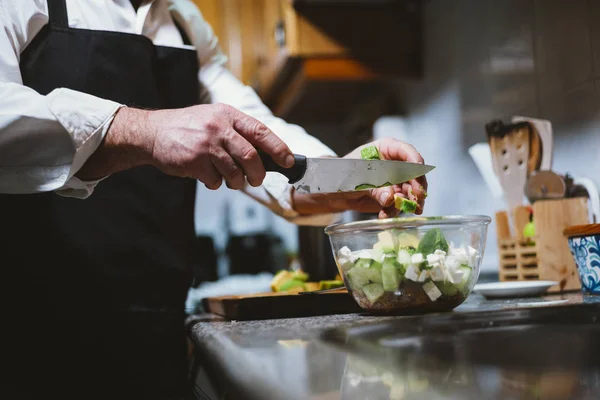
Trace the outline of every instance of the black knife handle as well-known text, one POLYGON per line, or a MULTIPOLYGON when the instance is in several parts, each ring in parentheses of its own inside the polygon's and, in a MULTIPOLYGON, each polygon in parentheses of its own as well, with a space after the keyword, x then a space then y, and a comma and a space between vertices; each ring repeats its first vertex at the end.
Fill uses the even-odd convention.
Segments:
POLYGON ((307 166, 307 160, 305 156, 301 155, 294 154, 295 161, 294 165, 290 168, 286 168, 282 167, 273 160, 271 156, 264 152, 258 149, 258 153, 267 172, 276 172, 281 174, 287 177, 290 184, 296 183, 304 176, 307 166))

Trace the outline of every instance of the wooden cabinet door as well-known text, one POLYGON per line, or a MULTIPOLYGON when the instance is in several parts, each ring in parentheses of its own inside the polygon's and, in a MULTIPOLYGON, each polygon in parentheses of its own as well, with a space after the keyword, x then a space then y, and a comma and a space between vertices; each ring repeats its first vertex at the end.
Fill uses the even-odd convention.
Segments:
POLYGON ((264 51, 263 20, 264 16, 265 0, 193 0, 200 9, 208 23, 212 26, 218 38, 222 49, 229 59, 228 67, 236 77, 247 84, 253 85, 257 79, 259 65, 264 58, 264 51))

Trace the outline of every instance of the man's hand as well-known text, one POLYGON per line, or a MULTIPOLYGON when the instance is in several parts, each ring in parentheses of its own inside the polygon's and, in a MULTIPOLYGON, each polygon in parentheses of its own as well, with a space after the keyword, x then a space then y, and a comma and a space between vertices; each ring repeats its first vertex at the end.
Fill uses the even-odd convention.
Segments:
POLYGON ((96 179, 116 172, 140 165, 153 165, 169 175, 194 178, 200 180, 210 189, 218 189, 224 179, 230 189, 240 189, 245 185, 245 177, 251 186, 261 185, 266 173, 256 149, 260 149, 271 155, 276 162, 284 167, 291 167, 295 159, 288 146, 264 125, 255 119, 227 105, 216 104, 214 105, 199 105, 183 109, 151 111, 123 108, 119 110, 101 146, 90 158, 76 176, 86 180, 96 179))
MULTIPOLYGON (((351 210, 367 213, 379 213, 379 218, 387 218, 397 216, 400 211, 394 207, 394 194, 418 202, 417 214, 422 214, 426 195, 427 183, 425 176, 413 180, 394 186, 355 192, 323 194, 301 194, 294 191, 293 200, 295 209, 301 214, 316 214, 336 212, 351 210)), ((420 163, 424 163, 423 158, 412 145, 390 138, 384 138, 360 147, 343 158, 360 158, 360 149, 366 146, 377 146, 383 159, 420 163)))

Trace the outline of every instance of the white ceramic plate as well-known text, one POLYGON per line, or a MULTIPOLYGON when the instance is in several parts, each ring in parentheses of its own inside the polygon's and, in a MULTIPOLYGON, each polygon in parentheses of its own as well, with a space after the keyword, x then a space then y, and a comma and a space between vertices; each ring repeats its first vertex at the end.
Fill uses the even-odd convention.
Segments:
POLYGON ((487 298, 499 298, 522 297, 540 295, 544 294, 550 287, 558 284, 558 282, 552 281, 512 281, 510 282, 499 282, 476 284, 473 290, 476 292, 481 294, 487 298))

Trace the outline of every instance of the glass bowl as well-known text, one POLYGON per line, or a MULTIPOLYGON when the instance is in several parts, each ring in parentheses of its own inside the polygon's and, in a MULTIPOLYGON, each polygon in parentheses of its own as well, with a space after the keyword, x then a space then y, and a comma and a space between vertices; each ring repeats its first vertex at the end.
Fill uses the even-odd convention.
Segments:
POLYGON ((488 216, 446 216, 442 217, 418 217, 371 220, 331 225, 324 230, 329 237, 337 267, 348 291, 363 310, 378 313, 449 311, 461 304, 467 298, 477 281, 485 247, 488 226, 491 220, 488 216))

